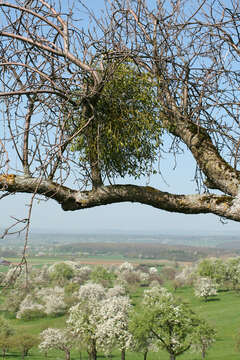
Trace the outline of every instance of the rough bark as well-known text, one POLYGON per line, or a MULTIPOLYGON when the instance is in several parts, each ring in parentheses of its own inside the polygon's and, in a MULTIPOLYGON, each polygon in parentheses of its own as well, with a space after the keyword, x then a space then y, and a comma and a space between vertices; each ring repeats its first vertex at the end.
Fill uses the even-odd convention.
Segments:
POLYGON ((209 188, 213 188, 218 189, 227 194, 234 196, 238 194, 239 184, 239 172, 233 169, 220 155, 216 147, 213 143, 206 129, 192 122, 192 121, 175 117, 168 120, 166 122, 169 126, 169 131, 174 135, 182 139, 188 147, 195 159, 199 167, 208 179, 209 188))
POLYGON ((88 352, 89 358, 89 360, 97 360, 97 352, 96 345, 95 341, 92 341, 91 346, 88 352))
POLYGON ((0 185, 1 189, 10 193, 36 193, 55 200, 61 205, 63 210, 68 211, 80 210, 97 206, 123 202, 136 202, 171 212, 175 212, 187 214, 198 214, 211 213, 231 219, 236 221, 240 221, 240 196, 233 197, 226 195, 204 194, 182 195, 168 193, 148 186, 124 185, 118 185, 102 186, 90 191, 78 191, 50 181, 10 174, 0 176, 0 185))
POLYGON ((65 360, 70 360, 70 352, 71 351, 67 350, 65 352, 65 360))

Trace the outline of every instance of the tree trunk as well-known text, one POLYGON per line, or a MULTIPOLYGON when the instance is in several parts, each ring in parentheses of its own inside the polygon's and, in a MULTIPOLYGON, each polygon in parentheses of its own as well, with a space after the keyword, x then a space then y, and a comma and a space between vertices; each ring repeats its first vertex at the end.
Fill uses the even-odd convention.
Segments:
POLYGON ((91 360, 97 360, 97 352, 95 347, 92 351, 91 356, 91 360))
POLYGON ((94 342, 93 340, 90 348, 88 351, 89 360, 97 360, 97 353, 95 340, 94 342))
POLYGON ((24 356, 28 356, 29 350, 30 349, 24 349, 24 356))
POLYGON ((203 346, 202 351, 202 359, 205 359, 206 354, 206 350, 205 346, 203 346))
POLYGON ((70 350, 65 350, 65 360, 70 360, 70 350))
MULTIPOLYGON (((96 120, 97 119, 93 119, 96 121, 90 121, 86 130, 88 147, 89 149, 89 161, 91 170, 91 174, 92 188, 96 189, 104 184, 103 183, 101 175, 101 170, 99 164, 99 159, 98 138, 98 126, 96 120)), ((83 111, 84 111, 86 116, 86 120, 90 119, 93 116, 92 109, 87 106, 86 107, 83 111)))
POLYGON ((170 360, 175 360, 176 359, 175 354, 170 354, 170 360))
POLYGON ((126 353, 125 349, 122 349, 121 354, 121 360, 125 360, 125 353, 126 353))
POLYGON ((147 357, 148 351, 145 351, 144 354, 144 360, 147 360, 147 357))
POLYGON ((103 183, 100 170, 99 171, 98 161, 96 160, 92 160, 91 165, 91 171, 92 185, 93 189, 97 189, 99 187, 103 185, 103 183))

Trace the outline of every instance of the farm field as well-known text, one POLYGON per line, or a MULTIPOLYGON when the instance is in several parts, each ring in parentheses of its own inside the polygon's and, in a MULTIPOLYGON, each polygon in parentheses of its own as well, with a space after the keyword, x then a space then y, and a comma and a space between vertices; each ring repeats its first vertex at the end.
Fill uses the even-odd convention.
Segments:
MULTIPOLYGON (((138 258, 128 258, 120 256, 103 256, 99 255, 93 256, 90 255, 86 257, 78 257, 76 258, 72 256, 68 257, 64 256, 48 257, 32 257, 28 259, 28 263, 32 266, 37 267, 45 265, 50 265, 59 262, 67 260, 75 261, 79 261, 81 264, 92 265, 94 266, 99 265, 109 266, 114 265, 119 265, 127 261, 131 262, 135 265, 143 264, 150 264, 159 266, 168 264, 171 265, 176 263, 174 261, 168 260, 146 259, 142 260, 138 258)), ((14 264, 18 264, 21 260, 20 256, 17 258, 9 257, 5 259, 14 264)), ((179 264, 191 264, 191 262, 185 261, 180 261, 179 264)), ((1 266, 0 271, 6 271, 8 268, 1 266)))

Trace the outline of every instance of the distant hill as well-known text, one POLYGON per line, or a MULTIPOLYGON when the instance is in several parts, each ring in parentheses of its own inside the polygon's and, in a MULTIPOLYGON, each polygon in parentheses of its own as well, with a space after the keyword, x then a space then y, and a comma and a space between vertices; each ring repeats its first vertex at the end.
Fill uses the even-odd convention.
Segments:
POLYGON ((217 248, 233 250, 239 250, 240 252, 240 239, 238 240, 236 240, 222 243, 218 245, 217 244, 217 248))
MULTIPOLYGON (((187 235, 139 233, 116 232, 112 233, 84 233, 80 234, 38 233, 31 232, 29 237, 28 248, 28 254, 31 256, 40 256, 40 254, 47 256, 81 256, 85 254, 87 256, 120 256, 124 258, 153 259, 164 259, 176 261, 193 261, 210 256, 216 257, 223 256, 231 256, 240 254, 240 240, 238 236, 232 235, 227 236, 187 235)), ((12 235, 4 239, 0 244, 0 256, 7 257, 16 256, 22 253, 23 246, 25 239, 23 235, 18 236, 12 235)))
POLYGON ((220 248, 198 247, 182 245, 168 245, 157 242, 133 242, 84 242, 61 245, 57 245, 54 247, 55 253, 60 255, 89 256, 121 256, 125 258, 152 259, 161 259, 175 261, 195 261, 209 256, 214 257, 238 255, 238 251, 230 249, 229 250, 220 248))
MULTIPOLYGON (((40 244, 47 244, 51 245, 62 244, 70 244, 84 242, 84 243, 93 242, 95 243, 100 242, 138 242, 157 243, 167 245, 182 245, 200 247, 206 247, 226 249, 236 249, 240 248, 240 235, 201 235, 169 234, 149 233, 117 232, 109 232, 83 233, 75 234, 53 233, 55 232, 49 233, 31 232, 29 238, 30 242, 35 245, 40 244)), ((24 240, 24 236, 13 235, 7 237, 2 244, 6 245, 9 244, 22 244, 24 240)))

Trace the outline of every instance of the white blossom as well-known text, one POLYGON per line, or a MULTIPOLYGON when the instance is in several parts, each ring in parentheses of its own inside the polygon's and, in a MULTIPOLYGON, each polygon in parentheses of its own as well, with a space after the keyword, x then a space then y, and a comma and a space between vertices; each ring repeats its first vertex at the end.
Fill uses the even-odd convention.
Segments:
POLYGON ((157 274, 158 272, 157 268, 153 267, 150 267, 149 270, 149 274, 154 275, 152 274, 157 274))
POLYGON ((33 312, 37 312, 44 313, 44 306, 36 302, 34 302, 34 299, 32 295, 30 294, 29 293, 21 303, 19 309, 19 310, 16 315, 16 318, 20 319, 24 317, 28 313, 33 312))
POLYGON ((125 262, 123 263, 118 267, 118 271, 121 272, 127 271, 128 272, 132 272, 134 270, 134 266, 130 263, 129 262, 125 262))
POLYGON ((58 349, 65 352, 69 352, 72 347, 74 343, 74 340, 71 332, 69 328, 63 329, 49 328, 41 332, 40 336, 41 342, 39 346, 40 351, 44 351, 45 352, 52 349, 58 349))
POLYGON ((8 272, 6 274, 2 283, 2 286, 4 286, 12 282, 13 282, 19 275, 20 277, 21 269, 20 267, 12 266, 12 264, 9 268, 8 272))
POLYGON ((67 265, 73 270, 77 269, 79 267, 79 263, 71 261, 58 261, 60 262, 56 262, 52 264, 52 265, 48 267, 48 271, 50 275, 52 273, 56 270, 54 269, 61 264, 63 264, 67 265))
POLYGON ((126 289, 121 285, 116 285, 112 288, 108 288, 110 289, 108 290, 106 296, 109 297, 118 296, 122 296, 126 295, 126 289))
POLYGON ((87 301, 94 302, 92 303, 98 302, 104 298, 106 293, 106 292, 103 286, 100 284, 92 283, 90 282, 86 284, 81 286, 78 292, 78 298, 82 301, 87 301))
POLYGON ((138 274, 141 282, 145 282, 148 281, 150 276, 148 275, 150 274, 140 271, 138 271, 138 274))
POLYGON ((92 269, 88 266, 84 266, 77 268, 75 271, 75 275, 72 281, 76 283, 83 283, 88 280, 90 275, 92 271, 92 269))
POLYGON ((43 316, 43 314, 48 315, 57 315, 63 313, 66 309, 66 305, 64 301, 64 289, 58 286, 53 287, 55 288, 43 288, 39 290, 34 291, 32 294, 28 294, 21 303, 18 311, 16 317, 19 318, 23 318, 27 313, 34 312, 40 312, 43 316))
POLYGON ((151 283, 149 285, 150 288, 155 287, 159 287, 159 282, 156 280, 155 280, 151 281, 151 283))
POLYGON ((179 284, 184 285, 192 284, 193 281, 195 277, 196 271, 196 266, 192 266, 188 265, 183 268, 180 273, 178 273, 175 277, 175 282, 176 280, 179 284))
POLYGON ((68 325, 72 328, 73 334, 81 337, 83 343, 90 349, 97 346, 103 350, 107 355, 112 351, 113 347, 117 347, 120 349, 126 349, 129 347, 132 340, 132 336, 128 330, 128 315, 131 305, 128 297, 124 296, 119 296, 119 293, 123 291, 122 287, 117 286, 108 292, 99 284, 88 283, 88 284, 81 286, 78 295, 79 303, 69 309, 69 317, 67 321, 68 325), (118 296, 114 296, 113 292, 118 293, 118 296))
POLYGON ((96 331, 96 336, 98 344, 106 354, 111 353, 112 349, 116 347, 121 350, 130 348, 133 341, 132 336, 128 329, 129 313, 131 306, 129 298, 126 296, 114 296, 103 301, 99 309, 99 322, 96 331))
POLYGON ((209 296, 213 296, 217 294, 217 285, 214 281, 209 278, 203 277, 199 277, 201 278, 198 278, 195 284, 195 296, 204 298, 206 301, 209 296))
POLYGON ((163 300, 170 300, 170 302, 173 298, 173 295, 164 288, 159 286, 155 286, 153 287, 145 290, 144 293, 143 304, 145 304, 147 306, 154 306, 157 304, 159 304, 160 299, 163 300))
POLYGON ((226 268, 226 274, 225 278, 228 280, 230 280, 233 285, 234 289, 235 288, 239 285, 240 281, 240 257, 233 257, 235 258, 230 258, 227 260, 225 268, 226 268))
POLYGON ((49 282, 49 278, 48 267, 47 265, 43 265, 40 270, 36 268, 33 274, 33 279, 35 286, 36 284, 40 285, 45 284, 49 282))
POLYGON ((58 286, 53 287, 55 288, 44 288, 36 292, 36 294, 37 298, 41 299, 45 306, 44 308, 44 312, 48 315, 57 315, 63 313, 66 309, 66 305, 64 301, 64 289, 58 286))
POLYGON ((85 274, 86 273, 90 274, 92 272, 92 268, 88 266, 83 266, 78 269, 78 273, 84 273, 85 274))
POLYGON ((106 298, 105 297, 106 292, 102 285, 92 283, 88 283, 80 287, 78 294, 78 304, 70 308, 69 313, 69 317, 67 322, 72 329, 74 334, 81 337, 83 342, 90 349, 95 346, 96 340, 96 330, 99 320, 99 309, 101 305, 101 301, 106 298))

